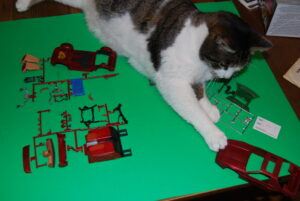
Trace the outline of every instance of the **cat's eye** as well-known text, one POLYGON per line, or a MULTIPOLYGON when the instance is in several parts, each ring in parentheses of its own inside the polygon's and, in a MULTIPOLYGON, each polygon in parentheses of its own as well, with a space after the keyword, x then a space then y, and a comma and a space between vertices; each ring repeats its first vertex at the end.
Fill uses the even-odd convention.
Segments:
POLYGON ((219 66, 225 68, 227 71, 228 67, 228 63, 223 61, 221 62, 219 62, 219 66))
POLYGON ((217 59, 214 58, 210 56, 207 56, 207 59, 211 61, 211 62, 218 63, 217 59))

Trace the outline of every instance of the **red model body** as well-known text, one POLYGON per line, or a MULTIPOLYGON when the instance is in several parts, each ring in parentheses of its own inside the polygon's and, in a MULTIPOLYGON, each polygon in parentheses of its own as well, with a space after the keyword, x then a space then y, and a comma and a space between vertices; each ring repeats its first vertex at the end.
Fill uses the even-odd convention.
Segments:
POLYGON ((54 49, 51 59, 51 65, 60 64, 67 66, 70 70, 89 72, 94 71, 100 68, 103 68, 112 71, 115 69, 116 59, 117 55, 115 51, 108 47, 103 47, 99 50, 95 52, 86 51, 78 50, 74 50, 72 44, 68 43, 64 43, 58 47, 54 49), (108 61, 107 63, 95 64, 97 55, 104 55, 108 56, 108 61))
POLYGON ((259 148, 243 142, 234 140, 228 140, 228 144, 226 148, 219 151, 216 158, 216 162, 223 168, 229 168, 233 170, 238 173, 240 177, 264 189, 269 190, 280 192, 290 197, 295 197, 297 194, 300 187, 300 167, 278 156, 259 148), (249 159, 252 154, 260 156, 264 159, 262 164, 260 170, 254 171, 247 171, 246 169, 249 159), (289 163, 289 171, 288 182, 282 186, 279 182, 279 174, 283 163, 289 163), (251 174, 261 174, 268 177, 269 179, 261 181, 251 176, 251 174), (267 167, 269 162, 274 162, 275 166, 272 172, 267 171, 267 167))

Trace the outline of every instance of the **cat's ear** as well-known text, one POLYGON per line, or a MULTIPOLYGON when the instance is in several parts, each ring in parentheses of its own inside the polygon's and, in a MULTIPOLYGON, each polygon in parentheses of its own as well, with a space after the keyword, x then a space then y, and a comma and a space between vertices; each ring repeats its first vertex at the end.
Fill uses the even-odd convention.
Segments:
POLYGON ((268 50, 273 46, 272 43, 263 36, 260 34, 256 32, 252 31, 250 38, 250 49, 251 53, 255 53, 257 51, 263 52, 268 50))

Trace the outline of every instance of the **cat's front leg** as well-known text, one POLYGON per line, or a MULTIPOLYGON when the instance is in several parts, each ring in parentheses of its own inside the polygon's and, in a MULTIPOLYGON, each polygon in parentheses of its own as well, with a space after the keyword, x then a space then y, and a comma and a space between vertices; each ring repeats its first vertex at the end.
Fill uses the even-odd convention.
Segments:
POLYGON ((196 84, 192 85, 194 92, 195 93, 201 107, 207 114, 211 120, 215 123, 219 121, 220 117, 220 113, 218 108, 210 102, 210 101, 207 97, 205 87, 205 85, 201 83, 196 84))
POLYGON ((223 132, 218 129, 214 124, 207 114, 199 104, 195 94, 192 87, 188 81, 177 78, 173 78, 167 77, 158 73, 155 80, 158 88, 160 92, 165 99, 179 115, 194 126, 198 132, 202 135, 211 150, 216 151, 224 148, 227 144, 227 139, 223 132))
POLYGON ((206 95, 204 95, 199 101, 200 106, 203 108, 208 115, 211 120, 215 123, 219 121, 220 117, 220 113, 218 108, 210 102, 206 95))

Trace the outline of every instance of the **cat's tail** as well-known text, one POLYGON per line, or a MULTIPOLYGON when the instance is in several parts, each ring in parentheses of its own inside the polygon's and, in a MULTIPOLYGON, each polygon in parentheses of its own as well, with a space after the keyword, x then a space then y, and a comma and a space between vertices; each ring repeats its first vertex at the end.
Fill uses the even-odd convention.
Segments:
MULTIPOLYGON (((45 1, 46 0, 17 0, 16 3, 16 8, 19 12, 23 12, 28 10, 29 8, 35 4, 45 1)), ((84 6, 87 1, 85 0, 52 0, 66 5, 73 7, 81 9, 83 9, 84 6)))

